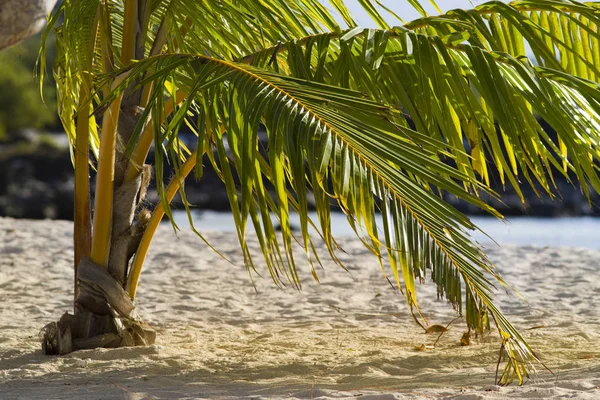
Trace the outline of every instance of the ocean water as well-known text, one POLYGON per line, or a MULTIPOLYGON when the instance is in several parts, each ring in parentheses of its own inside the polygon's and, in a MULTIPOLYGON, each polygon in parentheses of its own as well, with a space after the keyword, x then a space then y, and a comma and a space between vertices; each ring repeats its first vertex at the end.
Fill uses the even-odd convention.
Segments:
MULTIPOLYGON (((474 239, 485 245, 493 245, 492 239, 500 245, 506 244, 563 247, 572 247, 600 249, 600 218, 588 217, 543 218, 529 217, 511 217, 501 221, 491 217, 474 217, 470 219, 484 232, 492 238, 490 239, 480 232, 473 232, 474 239)), ((197 230, 235 232, 235 228, 231 214, 227 213, 208 211, 193 211, 193 218, 194 224, 197 230)), ((332 213, 332 231, 335 236, 350 236, 354 234, 343 213, 332 213)), ((181 229, 188 229, 188 219, 186 213, 182 211, 174 211, 174 220, 181 229)), ((299 226, 297 216, 293 215, 292 220, 292 225, 299 226)), ((311 218, 317 222, 316 213, 312 213, 311 218)), ((249 231, 253 231, 251 222, 248 227, 249 231)), ((163 224, 170 224, 166 220, 163 224)))

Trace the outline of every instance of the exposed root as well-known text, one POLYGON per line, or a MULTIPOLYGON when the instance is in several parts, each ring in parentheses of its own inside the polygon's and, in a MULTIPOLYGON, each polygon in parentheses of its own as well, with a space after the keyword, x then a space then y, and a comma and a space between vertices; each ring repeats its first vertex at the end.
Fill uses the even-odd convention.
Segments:
POLYGON ((103 347, 109 348, 127 346, 140 346, 153 344, 157 333, 139 317, 129 296, 114 278, 103 268, 84 258, 79 266, 79 277, 80 291, 76 304, 76 315, 65 313, 58 322, 53 322, 45 326, 41 332, 42 348, 45 354, 63 355, 76 350, 103 347))

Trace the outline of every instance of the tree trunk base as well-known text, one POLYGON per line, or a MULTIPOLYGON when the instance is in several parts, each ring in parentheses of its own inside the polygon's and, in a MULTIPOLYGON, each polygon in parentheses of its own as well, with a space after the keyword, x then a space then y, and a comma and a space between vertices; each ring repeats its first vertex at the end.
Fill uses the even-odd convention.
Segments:
POLYGON ((65 313, 58 322, 53 322, 45 326, 41 332, 42 348, 43 352, 48 355, 63 355, 77 350, 99 348, 112 348, 130 346, 145 346, 153 344, 156 338, 156 332, 146 323, 142 321, 126 321, 115 319, 110 316, 99 316, 83 310, 75 315, 65 313), (89 331, 84 333, 86 325, 99 332, 103 332, 96 335, 90 335, 89 331))
POLYGON ((76 310, 75 315, 65 313, 58 322, 53 322, 45 326, 41 331, 42 348, 45 354, 60 355, 67 354, 76 350, 98 348, 111 348, 127 346, 144 346, 154 344, 156 337, 156 332, 136 314, 135 308, 130 298, 117 281, 112 278, 105 269, 93 263, 89 260, 83 259, 78 267, 80 291, 76 303, 76 310))

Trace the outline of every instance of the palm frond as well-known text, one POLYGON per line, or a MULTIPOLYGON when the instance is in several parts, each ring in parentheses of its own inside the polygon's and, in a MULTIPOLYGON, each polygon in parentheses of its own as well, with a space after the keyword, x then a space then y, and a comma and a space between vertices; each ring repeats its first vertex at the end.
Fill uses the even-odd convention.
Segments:
POLYGON ((496 169, 502 182, 508 181, 520 195, 520 176, 537 191, 539 186, 550 195, 554 193, 552 171, 576 177, 586 194, 588 183, 597 189, 599 183, 595 169, 598 141, 598 112, 591 88, 596 86, 589 78, 596 67, 592 62, 595 46, 591 33, 580 27, 567 33, 574 44, 565 51, 589 56, 584 76, 579 76, 576 69, 568 68, 567 58, 559 59, 535 44, 545 31, 536 22, 536 7, 553 10, 558 19, 573 18, 595 21, 598 12, 596 7, 568 2, 535 1, 506 4, 491 2, 470 11, 452 11, 442 17, 428 17, 391 30, 379 30, 355 28, 341 33, 326 33, 297 40, 239 59, 265 69, 277 65, 277 70, 295 76, 347 87, 367 93, 375 100, 400 105, 407 115, 405 125, 413 124, 418 131, 447 142, 451 148, 456 148, 457 167, 465 173, 477 173, 486 184, 490 182, 490 165, 496 169), (500 39, 494 40, 491 22, 477 22, 477 18, 499 18, 499 14, 513 16, 519 28, 507 28, 523 33, 512 37, 520 50, 529 45, 539 59, 548 61, 536 66, 524 58, 524 52, 500 46, 500 39), (551 133, 544 129, 544 121, 551 127, 551 133), (460 155, 466 150, 470 153, 471 158, 460 155), (266 61, 277 57, 276 63, 266 61))
MULTIPOLYGON (((469 219, 441 200, 442 193, 452 194, 496 215, 495 211, 479 198, 482 193, 495 196, 489 188, 493 169, 520 194, 522 182, 554 194, 553 172, 580 182, 583 191, 600 190, 596 164, 600 155, 599 37, 600 7, 596 4, 562 0, 521 0, 506 4, 494 0, 470 10, 453 10, 443 15, 429 16, 417 0, 407 1, 424 17, 398 27, 390 27, 385 14, 402 19, 378 0, 358 1, 381 29, 360 29, 342 0, 329 1, 346 25, 342 28, 320 0, 218 1, 155 0, 149 3, 135 55, 144 59, 124 67, 121 57, 125 16, 123 1, 100 2, 66 1, 61 10, 70 23, 58 29, 59 57, 55 69, 62 106, 60 115, 72 139, 76 133, 71 119, 90 98, 81 98, 84 73, 97 75, 90 96, 96 111, 90 120, 93 150, 99 147, 95 118, 126 90, 143 92, 142 112, 134 132, 120 150, 127 156, 137 147, 143 130, 154 135, 158 189, 165 214, 171 215, 163 181, 164 162, 171 161, 178 176, 191 170, 190 157, 207 157, 225 184, 248 270, 256 268, 245 239, 248 226, 254 226, 269 273, 277 284, 300 286, 292 247, 295 240, 303 247, 315 277, 319 256, 308 227, 315 226, 334 261, 339 249, 331 233, 330 203, 333 199, 346 214, 352 227, 403 291, 410 307, 418 311, 417 283, 431 277, 439 291, 465 317, 469 327, 483 332, 493 318, 501 336, 507 363, 501 382, 522 381, 536 355, 493 302, 494 285, 506 286, 469 232, 475 228, 469 219), (198 147, 194 155, 180 142, 178 132, 186 124, 198 135, 198 147), (182 103, 173 102, 174 113, 164 122, 165 99, 187 93, 182 103), (290 214, 294 209, 300 216, 301 233, 296 237, 290 228, 290 214), (308 218, 307 191, 314 195, 318 222, 308 218), (269 150, 259 152, 258 133, 263 126, 267 130, 269 150), (270 214, 278 219, 284 235, 277 235, 270 214), (103 40, 94 43, 95 28, 103 40), (547 132, 542 119, 553 129, 547 132), (123 82, 111 90, 117 79, 123 82), (382 223, 375 216, 381 211, 382 223)), ((196 176, 202 176, 202 163, 196 164, 196 176)))
POLYGON ((405 27, 419 32, 442 36, 454 32, 452 20, 460 23, 461 30, 467 25, 471 35, 468 41, 472 45, 494 51, 507 53, 515 57, 525 57, 529 51, 534 57, 538 65, 565 71, 572 75, 594 80, 598 74, 598 58, 594 56, 593 48, 598 47, 598 24, 600 20, 600 8, 595 3, 583 3, 567 0, 558 1, 548 0, 539 0, 533 1, 521 0, 505 4, 499 1, 490 1, 471 10, 452 10, 440 18, 432 17, 414 21, 405 27))
POLYGON ((403 117, 399 109, 369 99, 368 95, 352 90, 304 80, 249 66, 197 55, 165 55, 137 63, 130 71, 123 88, 131 84, 140 73, 170 76, 189 92, 189 97, 155 141, 160 144, 171 139, 194 104, 200 115, 203 147, 209 154, 216 149, 212 162, 220 173, 227 189, 240 243, 248 266, 253 269, 254 262, 246 244, 247 224, 253 224, 267 265, 275 283, 300 285, 292 249, 294 234, 290 227, 290 211, 295 209, 301 217, 301 237, 297 238, 311 263, 318 262, 312 237, 308 234, 309 220, 306 199, 306 187, 312 190, 317 203, 320 234, 334 258, 337 246, 331 234, 328 202, 332 197, 347 215, 352 226, 372 252, 380 258, 387 254, 391 272, 411 307, 418 308, 415 282, 424 281, 429 275, 438 286, 439 294, 449 300, 460 313, 464 313, 469 327, 481 331, 489 327, 488 311, 500 331, 511 366, 504 376, 507 381, 516 376, 521 380, 526 373, 526 363, 536 359, 520 335, 492 303, 494 281, 505 284, 479 247, 470 240, 468 231, 476 228, 467 218, 442 201, 435 193, 446 191, 489 211, 495 211, 466 189, 488 190, 470 174, 466 174, 440 161, 440 153, 455 159, 444 142, 413 130, 398 123, 403 117), (260 124, 265 125, 269 138, 268 157, 260 155, 257 136, 260 124), (270 219, 271 212, 280 220, 283 236, 277 237, 270 219), (375 216, 381 210, 384 223, 380 227, 375 216), (274 187, 274 197, 265 190, 267 184, 274 187), (234 178, 239 175, 239 188, 234 178))
POLYGON ((338 24, 330 13, 318 0, 306 0, 291 2, 283 0, 276 0, 268 2, 242 1, 194 2, 181 0, 161 1, 169 6, 169 12, 175 26, 186 26, 185 35, 176 33, 172 37, 173 43, 170 47, 178 47, 179 51, 206 54, 221 58, 235 57, 275 45, 279 42, 326 31, 340 31, 338 24))
MULTIPOLYGON (((53 70, 56 83, 59 109, 59 116, 70 140, 71 148, 74 144, 76 136, 74 118, 80 108, 87 99, 80 99, 81 86, 91 83, 91 73, 102 73, 94 61, 97 56, 98 49, 95 42, 97 24, 99 1, 75 2, 77 4, 63 3, 51 18, 43 35, 42 46, 39 60, 40 82, 43 81, 46 68, 45 53, 45 42, 50 32, 63 17, 65 22, 55 30, 57 38, 57 54, 53 70), (82 74, 77 71, 88 71, 82 74)), ((96 133, 95 122, 91 121, 91 126, 93 135, 92 150, 97 154, 99 139, 96 133)))

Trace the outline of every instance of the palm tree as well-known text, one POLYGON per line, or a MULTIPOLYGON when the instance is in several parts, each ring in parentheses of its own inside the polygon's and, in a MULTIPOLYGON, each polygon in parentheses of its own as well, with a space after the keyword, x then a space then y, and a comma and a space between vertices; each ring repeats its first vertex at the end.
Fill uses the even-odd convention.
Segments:
POLYGON ((430 17, 416 0, 408 1, 423 17, 408 23, 378 0, 359 2, 380 28, 360 28, 342 0, 330 0, 331 11, 318 0, 225 0, 203 1, 171 0, 66 0, 49 21, 56 33, 59 53, 54 67, 62 120, 73 147, 76 182, 75 231, 75 314, 47 327, 45 346, 48 352, 62 353, 81 348, 152 343, 155 334, 135 313, 134 302, 140 274, 150 242, 174 195, 179 192, 185 205, 184 178, 192 172, 201 179, 204 159, 217 171, 227 191, 246 265, 252 271, 256 260, 246 244, 246 227, 253 225, 274 283, 300 285, 292 250, 294 240, 304 249, 311 268, 320 261, 313 241, 323 241, 334 261, 339 249, 330 229, 330 201, 335 200, 360 238, 405 295, 417 323, 421 321, 415 284, 431 278, 439 291, 465 319, 469 329, 483 334, 493 321, 500 334, 506 365, 500 383, 521 382, 537 359, 531 348, 493 302, 494 286, 508 287, 469 233, 476 228, 471 221, 440 198, 447 192, 499 217, 499 213, 481 199, 482 194, 497 196, 489 187, 492 174, 521 194, 522 184, 555 195, 554 174, 579 182, 584 193, 600 189, 596 163, 600 155, 600 48, 600 4, 562 0, 520 0, 507 5, 495 0, 469 10, 456 10, 430 17), (141 206, 153 168, 161 200, 151 212, 141 206), (198 136, 196 150, 189 150, 177 135, 184 124, 198 136), (90 216, 89 167, 97 169, 93 221, 90 216), (268 154, 260 153, 257 136, 263 127, 268 135, 268 154), (315 221, 309 220, 307 192, 312 192, 318 216, 315 221), (291 209, 300 215, 300 234, 290 230, 291 209), (173 165, 176 172, 167 186, 163 175, 165 161, 173 165), (155 166, 144 165, 153 142, 155 166), (283 235, 277 235, 270 216, 276 215, 283 235), (541 127, 542 119, 557 133, 552 135, 541 127), (319 232, 319 238, 308 235, 311 225, 319 232))

